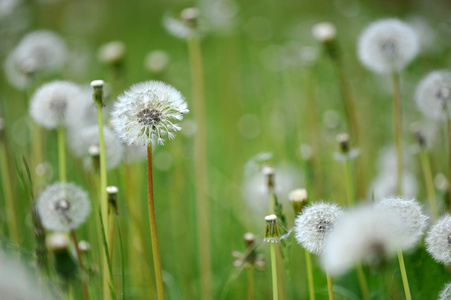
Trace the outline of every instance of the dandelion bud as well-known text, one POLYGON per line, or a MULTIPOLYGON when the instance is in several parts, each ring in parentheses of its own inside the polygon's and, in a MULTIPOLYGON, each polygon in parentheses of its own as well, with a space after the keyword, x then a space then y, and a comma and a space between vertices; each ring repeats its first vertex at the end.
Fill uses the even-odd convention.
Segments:
POLYGON ((98 145, 90 145, 88 149, 88 153, 91 158, 93 170, 96 172, 99 170, 100 164, 100 150, 98 145))
POLYGON ((53 253, 54 262, 54 266, 57 273, 65 280, 70 280, 76 277, 78 270, 77 264, 75 262, 69 251, 69 240, 66 234, 59 232, 55 232, 48 236, 46 243, 49 251, 53 253))
POLYGON ((46 244, 48 249, 53 252, 57 252, 61 251, 66 250, 69 248, 69 242, 68 238, 65 233, 57 232, 49 235, 46 240, 46 244))
POLYGON ((100 61, 106 64, 115 65, 120 65, 125 57, 126 52, 126 48, 124 43, 120 41, 115 41, 107 43, 100 48, 98 53, 98 57, 100 61))
POLYGON ((415 137, 419 145, 422 149, 426 148, 426 140, 424 135, 422 132, 418 123, 413 123, 411 126, 411 130, 415 137))
POLYGON ((197 8, 187 8, 183 10, 182 11, 180 14, 181 19, 190 27, 192 28, 196 28, 197 27, 197 23, 200 13, 199 9, 197 8))
POLYGON ((108 186, 106 189, 106 190, 108 197, 109 208, 113 209, 115 214, 118 215, 117 199, 118 189, 116 186, 108 186))
POLYGON ((278 243, 280 238, 279 228, 278 227, 277 216, 273 214, 265 217, 266 225, 264 242, 273 243, 278 243))
POLYGON ((312 34, 315 39, 323 44, 327 53, 335 60, 338 56, 338 48, 336 42, 336 29, 334 25, 330 23, 320 23, 315 25, 312 29, 312 34))
POLYGON ((83 240, 78 243, 78 250, 79 248, 80 252, 85 253, 89 252, 91 249, 91 247, 89 243, 83 240))
POLYGON ((94 90, 93 97, 94 102, 99 104, 103 105, 103 91, 104 81, 102 80, 95 80, 91 82, 91 88, 92 86, 94 90))
POLYGON ((266 177, 268 190, 271 192, 274 191, 275 181, 274 183, 274 178, 275 172, 274 168, 268 166, 264 166, 261 171, 263 175, 267 176, 266 177))
POLYGON ((249 232, 245 234, 244 237, 245 244, 248 246, 252 245, 255 241, 255 235, 249 232))
POLYGON ((292 191, 289 195, 289 199, 294 210, 295 214, 301 213, 304 205, 307 203, 308 195, 306 189, 297 189, 292 191))
POLYGON ((337 135, 336 139, 339 144, 340 148, 340 151, 344 154, 348 154, 350 150, 349 139, 349 135, 345 133, 342 133, 337 135))

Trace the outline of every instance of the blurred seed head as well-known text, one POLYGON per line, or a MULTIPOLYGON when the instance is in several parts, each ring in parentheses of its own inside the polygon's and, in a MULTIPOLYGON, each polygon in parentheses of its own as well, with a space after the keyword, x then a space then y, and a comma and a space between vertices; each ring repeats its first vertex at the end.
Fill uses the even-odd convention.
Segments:
POLYGON ((147 70, 153 73, 161 73, 166 70, 170 60, 169 55, 164 51, 160 50, 156 50, 147 54, 145 61, 145 66, 147 70))
POLYGON ((438 299, 439 300, 447 300, 451 299, 451 283, 447 283, 444 287, 440 292, 438 299))
POLYGON ((98 51, 98 59, 103 63, 111 65, 120 65, 123 61, 125 57, 126 53, 126 47, 124 43, 120 41, 112 41, 101 46, 99 50, 98 51))
POLYGON ((451 114, 451 92, 451 72, 443 70, 441 71, 435 71, 430 73, 423 78, 418 85, 415 94, 415 99, 419 110, 426 116, 432 119, 438 120, 442 120, 451 114))
POLYGON ((82 253, 86 253, 90 251, 91 249, 91 245, 86 241, 83 240, 78 243, 78 248, 82 253))
POLYGON ((343 212, 342 208, 337 205, 338 204, 332 203, 319 202, 317 203, 313 203, 303 209, 302 213, 297 216, 295 220, 295 229, 294 227, 296 241, 310 252, 318 255, 323 252, 326 238, 343 212))
POLYGON ((288 197, 294 210, 295 214, 301 213, 303 209, 303 207, 307 204, 308 196, 306 189, 297 189, 292 191, 291 191, 288 197))
POLYGON ((327 23, 326 22, 322 23, 319 23, 313 26, 312 30, 312 34, 315 39, 320 42, 325 43, 335 40, 336 36, 336 30, 335 26, 331 23, 327 23))
MULTIPOLYGON (((397 194, 397 177, 395 169, 390 170, 381 171, 378 176, 372 182, 369 190, 370 192, 370 197, 374 193, 375 199, 380 199, 384 197, 389 197, 397 194)), ((414 174, 410 171, 404 170, 402 174, 402 189, 404 197, 409 197, 413 198, 417 196, 418 190, 418 182, 414 174)))
POLYGON ((397 19, 384 19, 372 23, 363 31, 359 38, 358 45, 358 55, 361 62, 369 69, 374 72, 382 74, 389 74, 393 72, 398 72, 413 60, 419 51, 419 42, 416 32, 407 24, 397 19))
POLYGON ((41 86, 34 94, 31 100, 30 107, 30 114, 38 124, 46 128, 52 129, 62 125, 66 125, 67 121, 66 116, 73 113, 72 108, 78 105, 78 101, 83 97, 81 89, 75 84, 68 81, 52 81, 54 82, 47 83, 41 86))
POLYGON ((418 242, 423 235, 426 228, 427 224, 428 217, 424 215, 422 210, 422 206, 415 198, 388 197, 376 202, 376 207, 381 207, 385 209, 389 210, 393 212, 401 218, 405 226, 407 236, 409 240, 407 248, 414 247, 418 242))
POLYGON ((445 214, 435 222, 427 234, 425 239, 425 243, 427 247, 427 250, 436 261, 447 265, 451 265, 451 217, 449 214, 445 214))
POLYGON ((43 190, 36 200, 37 204, 36 205, 44 227, 49 230, 60 231, 68 231, 76 228, 85 221, 90 212, 91 208, 87 193, 76 185, 71 183, 58 182, 49 186, 43 190))
POLYGON ((421 128, 420 124, 416 123, 412 123, 410 127, 411 130, 418 144, 422 149, 426 148, 427 144, 426 143, 426 139, 421 129, 421 128))
POLYGON ((69 240, 66 234, 62 232, 55 232, 49 234, 46 239, 46 245, 48 249, 52 252, 56 252, 65 251, 69 249, 69 240))
POLYGON ((65 44, 59 36, 50 31, 41 30, 32 32, 25 36, 16 47, 9 55, 5 63, 5 71, 8 81, 14 86, 19 89, 24 89, 31 83, 32 75, 36 73, 49 73, 54 72, 62 68, 67 59, 67 49, 65 44))
POLYGON ((447 191, 449 186, 448 178, 442 173, 438 173, 434 178, 434 183, 437 189, 443 191, 447 191))
POLYGON ((134 143, 148 146, 150 144, 163 144, 165 135, 170 139, 176 137, 174 133, 181 130, 182 128, 172 122, 183 120, 183 115, 189 112, 185 99, 181 93, 173 87, 165 83, 157 81, 148 81, 136 84, 119 96, 112 112, 112 117, 111 121, 115 132, 120 139, 129 145, 134 143))
POLYGON ((200 11, 196 8, 187 8, 182 11, 178 17, 174 17, 167 14, 163 17, 163 24, 167 31, 171 34, 179 38, 186 39, 198 32, 200 11))
POLYGON ((361 206, 344 213, 331 232, 326 241, 323 254, 321 258, 322 266, 332 275, 339 275, 343 273, 360 261, 371 265, 378 265, 383 263, 387 257, 394 255, 398 249, 403 249, 410 245, 409 240, 402 222, 402 218, 389 210, 380 207, 366 206, 361 206))

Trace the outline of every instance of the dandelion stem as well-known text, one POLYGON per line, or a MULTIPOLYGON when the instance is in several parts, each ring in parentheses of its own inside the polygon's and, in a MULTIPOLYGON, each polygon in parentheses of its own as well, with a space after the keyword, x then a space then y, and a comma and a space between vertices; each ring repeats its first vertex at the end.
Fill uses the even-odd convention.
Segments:
POLYGON ((5 139, 0 134, 0 164, 2 180, 2 189, 6 201, 6 205, 8 221, 8 225, 9 235, 12 241, 18 244, 19 240, 19 234, 18 225, 16 217, 17 213, 16 214, 15 204, 12 187, 11 177, 10 175, 7 154, 7 148, 5 139))
POLYGON ((351 173, 349 159, 347 158, 343 161, 346 184, 346 190, 348 202, 348 206, 351 206, 355 204, 355 200, 354 187, 352 175, 351 173))
POLYGON ((87 283, 84 277, 85 274, 84 273, 85 270, 81 254, 79 249, 78 244, 77 238, 74 230, 73 229, 70 231, 76 252, 77 258, 81 269, 83 273, 82 278, 82 282, 83 296, 85 300, 87 300, 89 299, 87 283))
POLYGON ((151 238, 152 250, 156 283, 157 295, 157 300, 165 300, 164 290, 164 286, 163 282, 160 256, 156 223, 155 210, 154 204, 153 185, 152 158, 152 145, 150 144, 147 148, 147 177, 148 199, 149 218, 151 238))
POLYGON ((314 283, 312 266, 310 253, 306 250, 308 249, 304 249, 305 253, 306 264, 308 281, 309 289, 309 299, 311 300, 315 300, 314 283))
POLYGON ((328 290, 329 300, 333 300, 334 299, 332 287, 332 280, 330 275, 328 271, 326 271, 327 282, 328 290))
POLYGON ((402 113, 401 115, 402 110, 400 93, 399 74, 396 72, 392 74, 393 88, 393 97, 394 119, 394 133, 396 150, 397 158, 397 193, 402 196, 402 169, 403 169, 402 165, 403 161, 402 152, 401 132, 402 128, 402 113))
POLYGON ((412 300, 411 295, 408 280, 405 266, 404 261, 402 250, 398 249, 398 259, 400 267, 403 284, 406 298, 406 300, 412 300))
POLYGON ((429 202, 433 220, 436 220, 438 216, 438 213, 436 197, 433 181, 429 158, 427 153, 424 149, 420 149, 420 159, 426 186, 429 202))
POLYGON ((276 244, 274 243, 270 243, 271 263, 272 271, 272 275, 273 295, 273 300, 277 300, 279 299, 278 294, 278 284, 277 271, 276 252, 276 244))
MULTIPOLYGON (((100 177, 99 198, 101 214, 101 217, 105 234, 109 233, 108 214, 107 191, 106 192, 107 182, 106 155, 105 146, 103 132, 103 127, 102 104, 100 101, 95 101, 97 108, 97 115, 99 135, 100 161, 100 177)), ((111 299, 111 292, 110 285, 114 287, 113 279, 108 269, 108 259, 107 254, 104 250, 102 253, 103 269, 103 285, 104 299, 111 299)), ((108 250, 112 246, 108 244, 108 238, 106 244, 108 250)))
POLYGON ((253 267, 250 267, 247 271, 247 299, 249 300, 253 300, 254 298, 254 290, 253 273, 253 267))
POLYGON ((360 286, 362 294, 362 298, 365 300, 370 300, 370 298, 367 283, 365 275, 361 262, 358 262, 357 265, 357 273, 360 286))
POLYGON ((447 114, 447 125, 448 143, 448 156, 449 172, 448 176, 449 180, 448 189, 448 193, 450 209, 451 209, 451 166, 451 116, 450 118, 448 111, 447 114))
POLYGON ((188 48, 190 60, 192 85, 193 91, 193 107, 194 117, 197 127, 197 133, 194 140, 194 145, 195 177, 197 225, 200 272, 202 300, 212 299, 211 282, 211 268, 210 247, 209 204, 207 195, 208 191, 206 154, 206 141, 207 137, 205 116, 206 112, 205 104, 203 67, 200 43, 200 39, 197 34, 193 34, 188 40, 188 48))
POLYGON ((65 129, 62 125, 58 127, 57 137, 58 135, 58 154, 59 174, 59 179, 62 183, 67 181, 66 172, 66 165, 65 134, 65 129))

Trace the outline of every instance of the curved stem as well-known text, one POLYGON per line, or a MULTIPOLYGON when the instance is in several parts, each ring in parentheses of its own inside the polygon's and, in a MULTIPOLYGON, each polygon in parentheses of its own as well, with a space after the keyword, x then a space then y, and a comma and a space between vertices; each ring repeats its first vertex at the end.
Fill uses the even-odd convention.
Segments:
POLYGON ((312 265, 311 260, 310 254, 305 248, 305 255, 307 272, 309 289, 309 299, 311 300, 315 300, 314 284, 313 277, 312 265))
POLYGON ((164 287, 162 275, 162 270, 160 256, 156 223, 155 210, 154 204, 153 185, 152 157, 152 145, 147 146, 147 177, 148 199, 149 218, 151 238, 152 250, 156 283, 157 295, 157 300, 165 300, 164 287))
POLYGON ((402 128, 402 110, 400 94, 399 75, 398 73, 393 73, 392 77, 393 83, 393 97, 394 119, 394 133, 396 150, 397 158, 397 193, 402 196, 402 168, 403 170, 402 163, 403 163, 402 150, 401 132, 402 128))
MULTIPOLYGON (((82 258, 80 251, 78 247, 78 242, 76 236, 75 231, 72 229, 70 233, 74 244, 75 250, 76 248, 76 253, 79 264, 82 271, 84 273, 85 270, 82 258)), ((82 282, 83 296, 85 300, 87 300, 89 299, 87 283, 84 277, 85 274, 83 274, 82 277, 82 282)))
MULTIPOLYGON (((449 113, 447 110, 447 125, 448 143, 448 157, 449 171, 448 178, 451 178, 451 116, 450 118, 449 113)), ((451 209, 451 179, 449 179, 448 189, 448 193, 450 209, 451 209)))
POLYGON ((333 300, 334 299, 332 287, 332 280, 330 275, 327 270, 326 272, 327 282, 328 290, 329 300, 333 300))
POLYGON ((398 253, 398 259, 400 267, 402 278, 404 290, 405 292, 406 300, 412 300, 411 295, 408 280, 405 266, 404 261, 403 254, 401 250, 399 248, 398 253))
POLYGON ((278 294, 278 284, 277 269, 276 254, 275 243, 270 243, 271 264, 272 271, 272 275, 273 295, 273 300, 277 300, 279 299, 278 294))

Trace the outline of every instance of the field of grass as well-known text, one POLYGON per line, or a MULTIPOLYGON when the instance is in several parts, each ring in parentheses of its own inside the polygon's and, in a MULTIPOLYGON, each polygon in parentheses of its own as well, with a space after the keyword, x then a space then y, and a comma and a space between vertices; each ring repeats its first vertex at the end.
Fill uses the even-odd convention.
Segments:
MULTIPOLYGON (((0 247, 11 259, 20 260, 48 294, 58 299, 83 299, 82 281, 87 282, 89 299, 157 299, 148 210, 146 156, 135 162, 123 161, 107 172, 107 186, 118 186, 117 215, 110 213, 106 238, 111 251, 112 292, 105 286, 108 270, 103 262, 105 244, 99 220, 103 206, 99 198, 99 172, 84 167, 91 162, 90 158, 77 157, 71 149, 80 142, 76 132, 66 130, 66 178, 88 192, 92 210, 85 222, 75 229, 77 239, 87 241, 92 247, 82 255, 85 271, 79 268, 73 242, 69 247, 70 259, 78 268, 63 277, 57 266, 58 253, 46 252, 43 242, 52 231, 39 232, 33 208, 38 197, 47 186, 61 180, 58 130, 40 127, 30 115, 30 102, 39 86, 54 80, 69 80, 92 92, 89 83, 97 78, 105 81, 104 125, 110 126, 109 114, 118 95, 137 82, 159 80, 174 86, 186 99, 190 112, 185 114, 174 139, 153 147, 153 188, 162 270, 166 299, 273 299, 270 246, 264 242, 266 215, 273 213, 274 198, 260 169, 266 165, 274 168, 275 195, 283 208, 277 212, 281 232, 286 233, 294 226, 295 214, 288 199, 289 191, 300 188, 307 188, 309 204, 321 201, 337 203, 346 209, 351 192, 357 202, 368 202, 396 194, 397 159, 395 149, 392 76, 372 73, 358 59, 357 40, 367 25, 380 19, 397 18, 411 25, 419 35, 420 47, 418 55, 399 73, 402 110, 401 131, 405 169, 413 178, 403 187, 405 196, 417 198, 429 218, 427 231, 434 221, 420 155, 429 158, 439 216, 449 213, 449 133, 446 120, 431 120, 424 116, 415 103, 415 90, 421 79, 431 71, 449 69, 451 64, 451 41, 450 5, 449 1, 378 1, 343 0, 327 1, 263 0, 236 1, 230 0, 176 1, 35 0, 21 1, 9 12, 0 13, 0 116, 4 125, 0 129, 0 247), (5 70, 8 58, 25 35, 37 30, 49 30, 59 35, 66 45, 68 54, 64 66, 51 73, 35 71, 26 86, 18 88, 5 70), (187 6, 201 9, 194 37, 180 38, 171 35, 163 24, 165 19, 178 16, 187 6), (333 47, 340 57, 334 60, 327 47, 312 36, 312 27, 319 22, 330 22, 337 28, 333 47), (99 48, 112 41, 121 41, 125 47, 125 54, 119 64, 104 63, 99 58, 99 48), (264 268, 235 266, 232 251, 263 254, 264 268), (342 132, 350 135, 350 147, 358 149, 358 157, 343 160, 336 159, 341 147, 335 137, 342 132), (160 72, 150 71, 145 63, 148 52, 163 50, 169 60, 160 72), (419 126, 426 140, 426 148, 419 146, 411 129, 414 122, 419 126), (346 100, 354 103, 355 127, 348 119, 346 100), (248 232, 255 234, 255 243, 248 249, 243 237, 248 232), (253 296, 249 295, 249 277, 253 279, 253 296), (287 223, 280 222, 282 213, 287 223)), ((436 299, 444 286, 451 281, 450 267, 436 261, 427 251, 423 237, 415 247, 403 253, 412 299, 436 299)), ((305 252, 292 233, 279 244, 279 299, 310 299, 305 252)), ((397 256, 392 256, 377 265, 362 265, 371 299, 406 299, 397 256)), ((333 299, 363 299, 356 268, 332 278, 333 299)), ((318 256, 311 254, 315 299, 330 299, 325 273, 318 256)), ((4 287, 0 281, 0 300, 4 287)))

